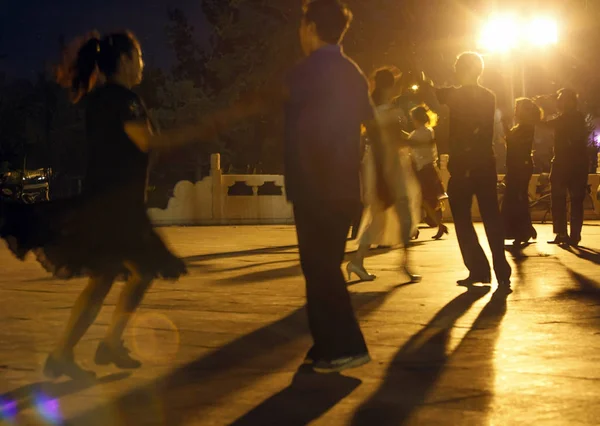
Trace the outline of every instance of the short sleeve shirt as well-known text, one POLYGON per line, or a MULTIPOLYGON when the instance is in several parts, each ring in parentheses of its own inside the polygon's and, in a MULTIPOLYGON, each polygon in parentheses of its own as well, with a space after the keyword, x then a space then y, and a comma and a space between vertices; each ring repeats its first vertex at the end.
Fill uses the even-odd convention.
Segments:
POLYGON ((438 159, 437 150, 434 139, 434 130, 428 127, 420 127, 412 132, 409 136, 409 141, 411 141, 411 148, 413 161, 417 170, 421 170, 425 165, 432 164, 438 159))
POLYGON ((367 81, 358 66, 343 53, 340 46, 328 45, 314 52, 294 68, 289 75, 287 82, 290 95, 285 112, 285 172, 287 198, 294 203, 329 203, 360 202, 360 189, 359 176, 361 156, 361 124, 375 117, 369 94, 367 81))
POLYGON ((140 97, 127 88, 114 84, 107 84, 98 88, 88 95, 86 102, 86 132, 88 165, 84 185, 84 192, 91 193, 110 191, 121 193, 123 198, 127 201, 144 202, 148 168, 148 155, 140 150, 126 133, 124 127, 126 122, 137 121, 148 123, 148 117, 146 108, 140 97))

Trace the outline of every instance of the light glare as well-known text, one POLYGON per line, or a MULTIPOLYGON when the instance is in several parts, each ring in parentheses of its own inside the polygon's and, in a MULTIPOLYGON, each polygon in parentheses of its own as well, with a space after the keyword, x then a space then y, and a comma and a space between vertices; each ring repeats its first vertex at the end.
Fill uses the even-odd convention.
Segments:
POLYGON ((535 18, 528 21, 521 20, 512 15, 505 14, 495 16, 489 19, 482 29, 479 41, 479 47, 491 52, 506 53, 512 50, 520 47, 529 46, 542 47, 558 43, 558 26, 556 21, 550 18, 542 17, 535 18))
POLYGON ((480 41, 480 46, 488 50, 497 52, 504 53, 514 48, 518 45, 519 35, 519 26, 516 19, 509 15, 493 17, 483 28, 480 41))
POLYGON ((528 41, 535 46, 546 46, 552 44, 556 44, 558 40, 558 31, 556 22, 547 18, 539 18, 532 21, 528 29, 528 41))

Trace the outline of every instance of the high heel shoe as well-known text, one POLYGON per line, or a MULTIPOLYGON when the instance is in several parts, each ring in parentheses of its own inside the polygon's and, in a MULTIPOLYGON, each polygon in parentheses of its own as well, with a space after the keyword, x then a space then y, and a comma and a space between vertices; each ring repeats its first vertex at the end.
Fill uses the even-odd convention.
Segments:
POLYGON ((440 223, 438 230, 438 232, 431 238, 435 240, 440 240, 443 236, 444 235, 448 235, 449 233, 448 227, 440 223))
POLYGON ((410 283, 417 283, 421 281, 423 276, 413 273, 407 265, 406 264, 403 268, 405 273, 409 276, 410 280, 410 283))
POLYGON ((411 236, 411 240, 416 240, 418 239, 420 235, 420 231, 417 229, 413 235, 411 236))
POLYGON ((364 267, 365 266, 358 266, 351 262, 347 263, 346 271, 348 276, 348 280, 350 280, 352 275, 353 274, 357 275, 361 281, 374 281, 376 278, 376 276, 368 273, 364 267))

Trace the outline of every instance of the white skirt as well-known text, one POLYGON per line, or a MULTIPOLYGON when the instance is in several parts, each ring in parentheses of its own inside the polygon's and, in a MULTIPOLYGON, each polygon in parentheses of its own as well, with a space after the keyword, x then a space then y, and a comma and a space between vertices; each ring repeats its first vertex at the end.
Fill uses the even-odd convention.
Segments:
POLYGON ((409 210, 408 217, 398 217, 398 211, 406 211, 394 205, 385 209, 377 196, 376 185, 375 162, 371 149, 367 149, 362 166, 362 196, 365 209, 359 232, 361 244, 365 244, 381 246, 394 246, 402 244, 403 227, 410 227, 410 235, 414 234, 421 219, 421 191, 420 186, 414 174, 408 150, 404 149, 397 150, 391 149, 388 157, 385 175, 397 201, 408 199, 409 210))

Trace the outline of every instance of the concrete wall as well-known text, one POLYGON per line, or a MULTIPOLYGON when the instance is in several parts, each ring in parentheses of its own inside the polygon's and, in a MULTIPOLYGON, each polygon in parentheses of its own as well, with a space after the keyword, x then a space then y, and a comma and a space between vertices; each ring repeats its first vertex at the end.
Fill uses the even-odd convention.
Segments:
POLYGON ((286 200, 283 175, 226 175, 221 171, 219 154, 213 154, 211 160, 211 175, 198 182, 194 183, 187 181, 178 182, 175 187, 173 196, 169 201, 166 209, 150 208, 149 214, 153 222, 158 225, 210 225, 261 224, 286 224, 293 223, 293 215, 291 206, 286 200))
MULTIPOLYGON (((219 154, 213 154, 211 160, 211 175, 198 182, 194 183, 187 181, 178 182, 174 189, 174 195, 169 201, 166 209, 151 208, 148 212, 155 225, 216 225, 257 224, 293 224, 293 214, 291 206, 286 200, 283 176, 279 175, 226 175, 221 171, 219 154)), ((598 201, 598 189, 600 185, 600 174, 591 174, 588 181, 592 190, 591 199, 586 200, 586 219, 600 219, 600 201, 598 201)), ((442 156, 440 173, 445 187, 449 178, 447 167, 447 156, 442 156)), ((545 212, 542 205, 539 209, 532 209, 533 220, 541 220, 545 212)), ((530 184, 530 194, 535 194, 539 175, 533 175, 530 184)), ((480 219, 477 203, 474 201, 472 211, 475 221, 480 219)), ((452 220, 447 200, 443 217, 448 221, 452 220)), ((551 220, 549 213, 545 220, 551 220)))

